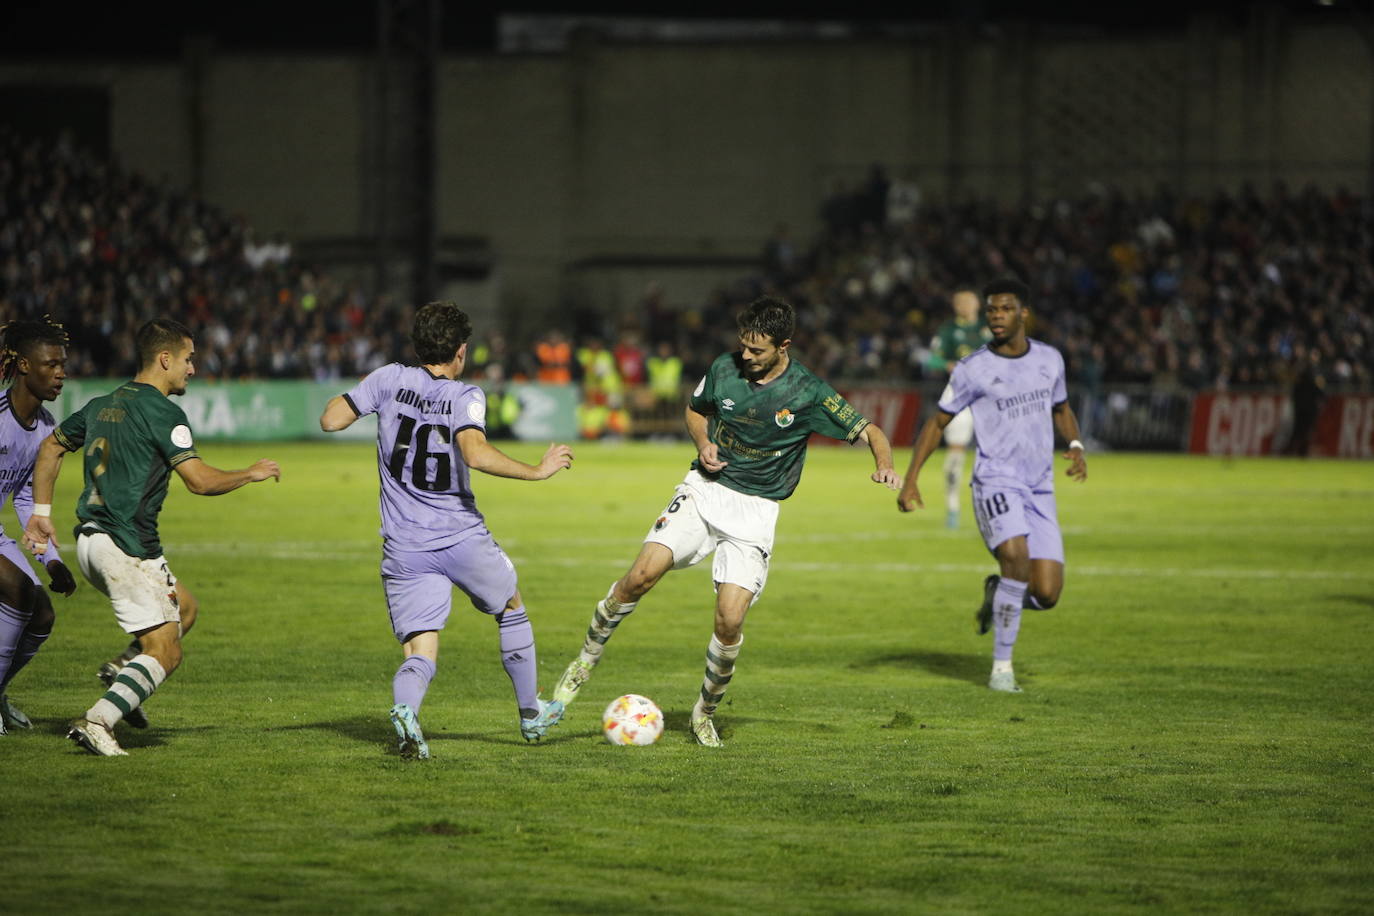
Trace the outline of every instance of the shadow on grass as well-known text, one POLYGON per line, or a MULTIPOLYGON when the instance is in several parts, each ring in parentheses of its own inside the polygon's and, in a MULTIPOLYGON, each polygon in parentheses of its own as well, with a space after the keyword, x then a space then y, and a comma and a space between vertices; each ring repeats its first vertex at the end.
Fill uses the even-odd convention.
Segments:
MULTIPOLYGON (((397 757, 394 734, 388 721, 353 718, 346 718, 301 723, 267 728, 265 732, 327 731, 357 742, 384 747, 388 756, 397 757)), ((513 722, 509 730, 474 732, 425 729, 425 739, 437 755, 444 746, 456 742, 471 742, 496 745, 522 744, 517 726, 513 722)), ((549 732, 539 745, 558 745, 573 741, 601 740, 600 718, 593 715, 571 721, 565 720, 549 732)), ((664 712, 665 732, 660 740, 691 740, 690 710, 664 712)), ((737 728, 746 727, 758 721, 756 717, 734 715, 725 710, 716 718, 722 740, 729 738, 737 728)), ((821 731, 832 731, 835 727, 827 723, 797 722, 799 726, 821 731)))
POLYGON ((1374 611, 1374 595, 1366 595, 1344 594, 1330 596, 1332 600, 1357 605, 1362 605, 1374 611))
MULTIPOLYGON (((165 746, 176 741, 178 736, 216 731, 216 727, 209 725, 160 728, 154 723, 149 729, 135 729, 126 725, 116 725, 115 738, 126 751, 165 746)), ((65 739, 70 731, 70 722, 52 722, 36 723, 33 731, 65 739)))
POLYGON ((922 669, 937 676, 979 684, 986 683, 988 660, 985 654, 974 654, 935 652, 908 652, 872 656, 851 664, 851 668, 864 668, 885 666, 922 669))

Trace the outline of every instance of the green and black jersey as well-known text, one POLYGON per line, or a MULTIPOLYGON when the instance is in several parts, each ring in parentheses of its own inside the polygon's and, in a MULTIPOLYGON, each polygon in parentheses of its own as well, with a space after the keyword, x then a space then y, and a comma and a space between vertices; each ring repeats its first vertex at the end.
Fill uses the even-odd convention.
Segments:
POLYGON ((130 381, 108 395, 96 397, 61 423, 53 433, 59 444, 70 451, 82 451, 84 488, 77 505, 78 531, 88 525, 108 534, 127 555, 144 559, 162 556, 156 521, 166 496, 171 470, 184 461, 198 457, 185 413, 152 385, 130 381))
POLYGON ((738 352, 718 356, 691 396, 690 408, 709 417, 708 434, 727 466, 715 475, 705 471, 694 460, 692 468, 736 491, 775 500, 785 499, 796 489, 803 467, 808 439, 813 432, 852 443, 870 423, 827 384, 794 359, 779 377, 762 386, 749 380, 742 371, 738 352))

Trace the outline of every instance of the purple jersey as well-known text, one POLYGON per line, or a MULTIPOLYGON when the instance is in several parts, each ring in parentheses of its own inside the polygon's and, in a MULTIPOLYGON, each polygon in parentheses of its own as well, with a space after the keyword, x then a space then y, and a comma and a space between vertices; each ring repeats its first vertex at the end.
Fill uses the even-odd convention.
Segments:
POLYGON ((1067 400, 1064 360, 1056 348, 1035 340, 1028 340, 1029 349, 1019 357, 1003 357, 985 346, 957 362, 937 407, 952 416, 967 406, 971 409, 978 442, 973 477, 976 482, 1013 481, 1032 488, 1053 490, 1053 462, 1054 432, 1050 409, 1067 400))
MULTIPOLYGON (((0 508, 12 496, 21 532, 32 512, 32 472, 40 444, 54 429, 56 422, 51 413, 40 405, 31 427, 25 427, 11 405, 9 390, 0 393, 0 508)), ((47 552, 39 556, 40 563, 58 559, 57 550, 50 545, 47 552)))
POLYGON ((486 528, 471 489, 471 473, 456 442, 460 431, 470 428, 485 431, 486 394, 476 386, 434 375, 426 369, 393 363, 376 369, 344 396, 359 416, 376 413, 380 491, 381 533, 389 548, 408 551, 440 550, 486 528))

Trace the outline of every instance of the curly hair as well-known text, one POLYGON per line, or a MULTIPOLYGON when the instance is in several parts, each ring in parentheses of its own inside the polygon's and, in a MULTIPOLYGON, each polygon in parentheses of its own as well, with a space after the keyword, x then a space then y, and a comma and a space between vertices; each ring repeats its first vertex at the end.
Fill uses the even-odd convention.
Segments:
POLYGON ((34 346, 49 345, 64 347, 68 345, 68 336, 62 325, 52 321, 46 315, 41 319, 16 319, 6 324, 0 331, 0 379, 7 382, 13 379, 17 371, 18 360, 31 354, 34 346))
POLYGON ((775 347, 791 339, 795 331, 795 313, 793 307, 785 301, 768 296, 763 296, 751 303, 738 317, 737 322, 740 337, 756 334, 767 337, 775 347))
POLYGON ((472 329, 470 318, 452 301, 435 301, 427 304, 417 311, 411 337, 415 352, 423 365, 443 364, 453 359, 456 352, 471 337, 472 329))
POLYGON ((1017 277, 1011 275, 1007 275, 995 279, 987 283, 982 290, 984 302, 995 295, 1008 294, 1015 296, 1022 306, 1028 306, 1030 302, 1030 291, 1027 285, 1017 277))

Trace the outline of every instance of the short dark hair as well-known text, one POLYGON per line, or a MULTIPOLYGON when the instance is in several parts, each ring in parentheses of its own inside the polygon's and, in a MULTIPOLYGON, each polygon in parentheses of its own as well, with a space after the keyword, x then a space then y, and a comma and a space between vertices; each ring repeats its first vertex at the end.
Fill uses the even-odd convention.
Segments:
POLYGON ((1015 276, 1007 275, 993 280, 985 285, 982 292, 984 302, 994 295, 1007 294, 1014 295, 1023 307, 1030 304, 1030 291, 1027 285, 1015 276))
POLYGON ((791 339, 795 331, 795 312, 790 304, 782 300, 768 296, 762 296, 751 303, 738 317, 737 321, 740 337, 755 334, 768 337, 775 347, 791 339))
POLYGON ((0 378, 8 382, 16 374, 18 360, 29 355, 35 345, 50 345, 64 347, 68 345, 68 336, 62 325, 51 321, 46 316, 42 319, 16 319, 6 324, 0 331, 0 378))
POLYGON ((165 351, 180 352, 184 341, 193 339, 192 332, 184 325, 172 319, 164 318, 151 319, 140 327, 135 338, 140 370, 150 368, 160 353, 165 351))
POLYGON ((472 329, 470 318, 452 301, 434 301, 425 305, 416 312, 411 338, 414 350, 423 365, 445 364, 453 359, 457 351, 471 337, 472 329))

